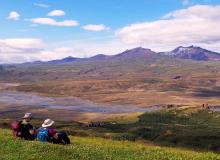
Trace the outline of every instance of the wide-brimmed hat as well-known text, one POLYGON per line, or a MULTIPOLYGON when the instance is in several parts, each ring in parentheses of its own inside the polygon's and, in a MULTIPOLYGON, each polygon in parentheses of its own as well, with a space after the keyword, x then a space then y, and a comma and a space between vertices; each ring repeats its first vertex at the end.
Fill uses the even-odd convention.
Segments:
POLYGON ((50 119, 46 119, 42 125, 42 127, 47 128, 47 127, 51 127, 54 123, 55 122, 50 119))
POLYGON ((25 113, 25 115, 21 118, 25 119, 33 117, 32 116, 32 114, 30 113, 25 113))

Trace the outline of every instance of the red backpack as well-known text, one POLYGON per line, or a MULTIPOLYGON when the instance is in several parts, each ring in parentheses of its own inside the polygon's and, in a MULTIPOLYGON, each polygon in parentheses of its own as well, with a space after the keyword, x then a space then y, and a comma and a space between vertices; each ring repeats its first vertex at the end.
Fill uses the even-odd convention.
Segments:
POLYGON ((20 130, 21 122, 15 121, 11 123, 12 132, 14 137, 21 137, 22 134, 20 130))

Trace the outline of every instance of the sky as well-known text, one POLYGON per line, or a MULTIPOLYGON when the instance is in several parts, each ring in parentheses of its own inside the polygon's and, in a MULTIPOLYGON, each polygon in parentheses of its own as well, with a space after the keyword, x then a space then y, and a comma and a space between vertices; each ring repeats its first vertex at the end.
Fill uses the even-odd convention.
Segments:
POLYGON ((179 46, 185 46, 194 45, 215 51, 220 52, 220 0, 0 0, 0 63, 19 63, 38 60, 47 61, 55 59, 60 59, 68 56, 77 57, 90 57, 99 54, 113 55, 135 47, 142 47, 149 48, 155 51, 167 51, 175 48, 179 46))

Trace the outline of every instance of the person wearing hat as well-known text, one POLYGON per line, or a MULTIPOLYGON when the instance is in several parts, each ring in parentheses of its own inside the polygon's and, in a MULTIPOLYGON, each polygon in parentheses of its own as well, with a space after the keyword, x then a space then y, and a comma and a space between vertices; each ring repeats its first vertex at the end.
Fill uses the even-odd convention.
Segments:
POLYGON ((52 140, 57 138, 57 133, 52 127, 52 126, 54 123, 55 122, 50 119, 46 119, 43 123, 41 128, 38 131, 37 137, 39 141, 44 142, 51 142, 52 140))
POLYGON ((51 142, 57 144, 69 144, 70 142, 70 141, 66 133, 65 132, 61 132, 59 133, 52 127, 55 122, 54 121, 50 119, 46 119, 43 123, 41 128, 39 130, 37 136, 39 141, 44 142, 51 142))
POLYGON ((30 122, 32 118, 32 114, 31 113, 27 113, 21 118, 23 119, 20 123, 20 131, 21 135, 20 137, 25 139, 26 140, 34 140, 35 138, 35 129, 31 124, 30 122))
POLYGON ((46 119, 42 125, 43 128, 47 128, 48 130, 48 136, 52 139, 57 139, 58 138, 58 134, 56 130, 53 128, 52 127, 55 122, 54 121, 50 119, 46 119))

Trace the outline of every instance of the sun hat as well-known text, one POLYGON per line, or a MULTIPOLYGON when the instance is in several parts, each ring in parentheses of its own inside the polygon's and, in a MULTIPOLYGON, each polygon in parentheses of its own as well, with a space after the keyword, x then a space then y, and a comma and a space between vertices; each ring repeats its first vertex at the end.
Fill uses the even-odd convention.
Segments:
POLYGON ((23 119, 31 118, 32 117, 31 113, 25 113, 25 116, 24 114, 23 119))
POLYGON ((47 128, 47 127, 51 127, 54 123, 55 122, 50 119, 46 119, 42 125, 42 127, 47 128))

